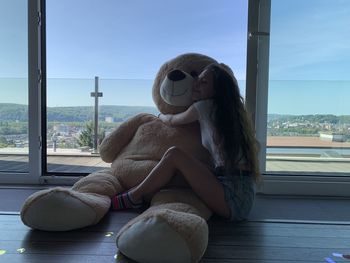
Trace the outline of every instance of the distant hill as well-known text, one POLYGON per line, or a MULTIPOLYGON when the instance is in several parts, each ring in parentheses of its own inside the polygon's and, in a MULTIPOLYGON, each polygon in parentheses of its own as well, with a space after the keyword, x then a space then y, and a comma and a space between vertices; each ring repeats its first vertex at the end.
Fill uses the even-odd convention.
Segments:
MULTIPOLYGON (((94 113, 94 107, 90 106, 78 106, 74 107, 48 107, 47 110, 48 122, 85 122, 93 119, 94 113)), ((115 122, 122 121, 141 112, 157 115, 158 111, 156 107, 138 106, 126 106, 104 105, 99 106, 99 116, 100 120, 105 120, 105 117, 113 117, 115 122)), ((345 115, 339 116, 327 114, 303 115, 294 115, 268 114, 268 122, 274 121, 285 122, 293 122, 332 123, 334 124, 339 123, 346 123, 350 124, 350 115, 345 115)), ((0 103, 0 121, 28 121, 28 106, 26 105, 6 103, 0 103)))
POLYGON ((350 123, 350 115, 340 115, 340 116, 329 114, 325 114, 303 115, 291 115, 269 114, 268 117, 268 122, 272 121, 287 122, 287 121, 292 122, 296 122, 301 123, 305 122, 316 123, 329 123, 333 124, 342 123, 350 123))
POLYGON ((0 121, 27 121, 28 119, 28 106, 26 105, 16 104, 4 103, 0 103, 0 121))
MULTIPOLYGON (((48 107, 47 110, 48 121, 51 122, 55 121, 60 122, 83 122, 88 121, 93 119, 94 113, 94 107, 90 106, 77 106, 75 107, 48 107)), ((158 114, 158 110, 154 107, 138 106, 124 106, 104 105, 99 106, 99 118, 103 120, 107 117, 113 117, 116 122, 124 120, 130 117, 142 112, 149 113, 156 115, 158 114)), ((28 106, 19 104, 0 103, 0 121, 28 121, 28 106)))

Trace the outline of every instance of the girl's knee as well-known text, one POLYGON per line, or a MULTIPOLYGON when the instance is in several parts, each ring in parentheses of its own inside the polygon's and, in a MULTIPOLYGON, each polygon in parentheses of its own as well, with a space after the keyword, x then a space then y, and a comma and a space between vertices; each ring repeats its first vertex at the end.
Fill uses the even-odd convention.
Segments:
POLYGON ((185 152, 178 147, 176 146, 172 146, 166 151, 163 157, 164 159, 168 159, 176 161, 177 160, 179 160, 185 157, 185 152))
POLYGON ((165 153, 164 156, 166 157, 170 156, 174 156, 179 155, 182 151, 179 147, 175 146, 170 147, 165 153))

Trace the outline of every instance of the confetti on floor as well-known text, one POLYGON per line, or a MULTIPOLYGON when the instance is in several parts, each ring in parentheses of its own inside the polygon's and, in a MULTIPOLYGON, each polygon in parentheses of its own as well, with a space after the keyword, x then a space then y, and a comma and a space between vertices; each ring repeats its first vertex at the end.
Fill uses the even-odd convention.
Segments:
POLYGON ((112 232, 108 232, 104 235, 107 237, 110 237, 114 235, 114 233, 112 232))
POLYGON ((0 255, 4 255, 6 252, 6 250, 0 249, 0 255))
POLYGON ((115 254, 114 257, 115 260, 121 260, 122 259, 122 255, 119 253, 117 254, 115 254))
POLYGON ((329 258, 325 258, 325 260, 329 263, 336 263, 333 259, 329 258))
POLYGON ((350 255, 338 253, 332 253, 333 256, 336 257, 348 259, 350 259, 350 255))
POLYGON ((25 248, 20 248, 16 250, 18 251, 16 252, 23 253, 25 252, 25 248))
POLYGON ((121 263, 124 262, 129 262, 123 254, 118 251, 117 254, 114 255, 114 259, 119 262, 121 263))

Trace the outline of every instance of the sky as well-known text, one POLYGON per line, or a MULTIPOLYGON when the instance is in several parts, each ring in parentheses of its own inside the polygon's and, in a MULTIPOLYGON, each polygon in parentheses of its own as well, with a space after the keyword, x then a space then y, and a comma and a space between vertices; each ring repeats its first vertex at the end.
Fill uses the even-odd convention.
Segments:
MULTIPOLYGON (((47 101, 49 106, 64 106, 93 105, 93 99, 89 96, 94 87, 94 76, 100 76, 100 90, 105 94, 99 103, 108 105, 115 104, 152 106, 151 87, 155 76, 160 66, 166 61, 182 53, 191 52, 203 53, 229 65, 239 80, 242 94, 244 94, 246 71, 247 21, 247 0, 184 0, 172 1, 168 0, 130 1, 108 0, 101 1, 93 0, 47 0, 47 74, 48 80, 47 101)), ((350 96, 350 79, 349 72, 350 64, 350 0, 290 0, 286 1, 272 0, 271 15, 271 22, 268 112, 284 114, 350 114, 350 107, 345 107, 345 102, 350 96)), ((1 91, 0 102, 9 102, 27 104, 27 88, 23 84, 27 75, 27 27, 26 1, 20 0, 0 1, 0 87, 1 91)))

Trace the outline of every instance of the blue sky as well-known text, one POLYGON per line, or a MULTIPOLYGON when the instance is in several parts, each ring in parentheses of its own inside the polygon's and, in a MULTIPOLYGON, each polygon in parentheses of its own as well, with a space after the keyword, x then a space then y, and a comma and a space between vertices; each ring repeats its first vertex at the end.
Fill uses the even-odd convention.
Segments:
MULTIPOLYGON (((147 1, 87 0, 47 0, 47 63, 48 85, 48 106, 93 105, 93 100, 88 96, 93 88, 93 78, 98 75, 101 79, 101 90, 105 93, 100 104, 153 105, 150 92, 152 81, 161 64, 170 58, 185 52, 197 52, 209 55, 231 66, 240 82, 243 94, 246 70, 247 0, 222 0, 214 1, 204 0, 180 1, 158 0, 147 1)), ((271 34, 270 45, 270 80, 304 80, 300 82, 281 82, 271 81, 269 89, 269 113, 308 114, 322 113, 343 114, 350 114, 350 108, 345 106, 345 100, 350 97, 350 79, 349 75, 350 61, 350 0, 296 0, 290 1, 272 0, 271 34), (325 82, 311 82, 314 80, 329 80, 325 82)), ((26 6, 23 0, 13 0, 0 2, 0 86, 9 87, 6 91, 2 91, 0 102, 13 102, 26 104, 26 87, 19 86, 23 81, 12 78, 25 78, 27 74, 27 61, 26 6), (21 89, 22 96, 16 96, 21 89)))
POLYGON ((228 0, 222 1, 201 0, 191 1, 182 0, 178 1, 161 0, 143 1, 124 1, 108 0, 100 1, 72 0, 52 1, 47 2, 48 72, 49 77, 85 78, 97 75, 102 78, 143 79, 153 79, 160 65, 170 58, 185 52, 198 52, 207 54, 232 65, 241 78, 245 76, 245 65, 247 18, 247 4, 245 0, 235 1, 228 0))
POLYGON ((350 80, 349 68, 350 68, 350 0, 290 0, 286 1, 272 0, 271 19, 270 79, 277 80, 350 80))

